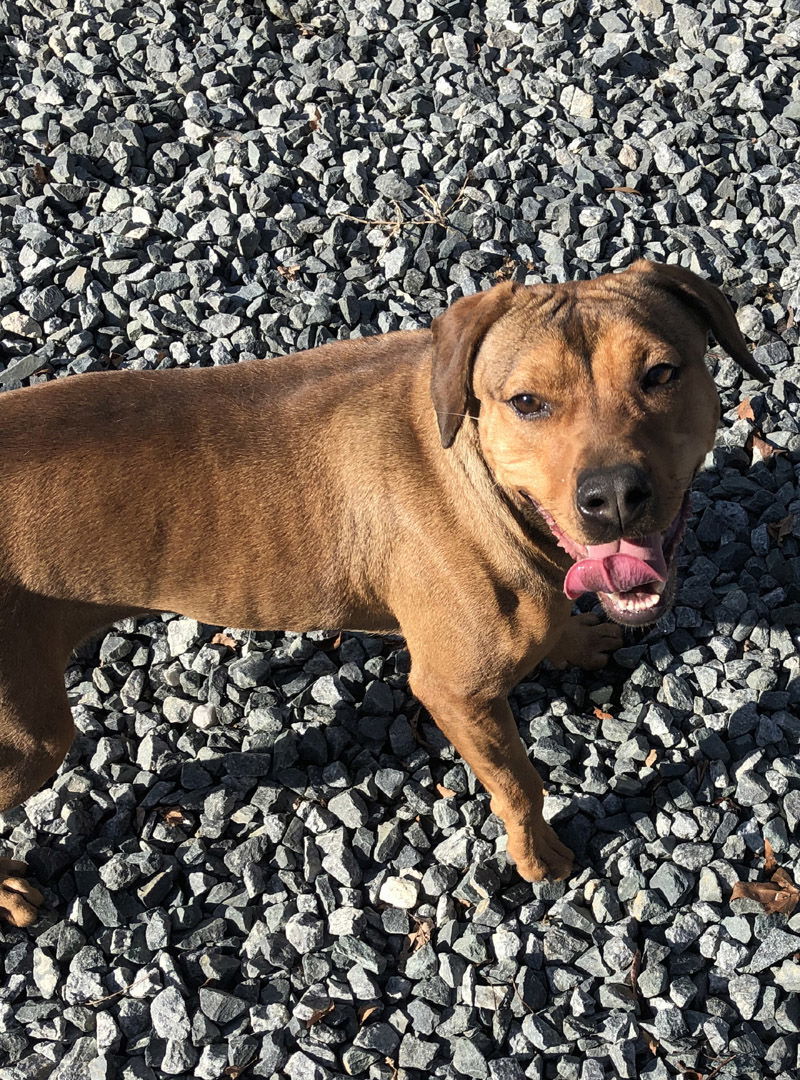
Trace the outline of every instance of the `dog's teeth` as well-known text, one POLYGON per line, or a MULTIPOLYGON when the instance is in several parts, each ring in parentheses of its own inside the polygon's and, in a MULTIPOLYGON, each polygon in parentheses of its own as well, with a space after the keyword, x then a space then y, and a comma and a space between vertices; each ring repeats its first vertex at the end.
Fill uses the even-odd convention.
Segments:
POLYGON ((663 589, 658 591, 649 593, 638 593, 632 596, 622 593, 613 593, 609 594, 612 601, 620 610, 628 612, 637 612, 647 610, 655 606, 659 603, 663 589))

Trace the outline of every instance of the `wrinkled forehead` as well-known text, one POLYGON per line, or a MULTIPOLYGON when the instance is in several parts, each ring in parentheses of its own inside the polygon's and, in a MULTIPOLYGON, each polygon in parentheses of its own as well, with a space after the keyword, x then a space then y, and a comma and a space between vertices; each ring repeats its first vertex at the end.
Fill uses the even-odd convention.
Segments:
POLYGON ((519 289, 514 295, 514 304, 489 330, 478 353, 474 379, 495 390, 500 390, 516 370, 553 378, 579 380, 596 378, 600 373, 612 382, 630 374, 631 368, 677 356, 702 355, 706 338, 705 331, 677 299, 656 290, 633 293, 615 287, 597 287, 602 278, 594 281, 519 289))

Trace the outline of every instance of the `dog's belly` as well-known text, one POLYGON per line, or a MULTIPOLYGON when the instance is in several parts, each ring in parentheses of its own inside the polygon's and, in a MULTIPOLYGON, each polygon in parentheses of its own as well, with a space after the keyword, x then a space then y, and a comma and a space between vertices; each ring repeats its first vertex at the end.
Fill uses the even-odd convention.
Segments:
POLYGON ((323 551, 318 543, 312 557, 301 545, 285 542, 280 528, 259 529, 257 518, 235 535, 226 529, 200 527, 176 535, 154 523, 146 529, 120 507, 117 514, 107 514, 102 531, 75 521, 74 507, 64 507, 61 514, 52 500, 41 527, 31 522, 17 541, 14 562, 7 559, 0 583, 63 604, 65 610, 77 605, 85 612, 81 622, 92 622, 92 611, 99 611, 96 627, 107 621, 104 611, 170 611, 207 623, 247 629, 307 631, 344 628, 372 632, 396 632, 399 623, 383 598, 377 595, 357 560, 343 558, 334 541, 323 551))
POLYGON ((380 610, 337 603, 335 598, 320 596, 316 604, 307 597, 293 595, 266 605, 240 606, 223 602, 207 604, 173 602, 154 605, 152 610, 172 611, 210 625, 217 625, 263 631, 287 630, 298 633, 325 630, 345 630, 373 633, 396 633, 400 629, 397 620, 389 610, 380 610))

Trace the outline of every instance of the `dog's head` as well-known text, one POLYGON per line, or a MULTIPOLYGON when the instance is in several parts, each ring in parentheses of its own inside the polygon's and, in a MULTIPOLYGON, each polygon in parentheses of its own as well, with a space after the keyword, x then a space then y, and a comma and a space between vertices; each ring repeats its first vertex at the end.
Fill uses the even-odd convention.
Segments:
POLYGON ((498 484, 523 514, 537 517, 574 561, 564 580, 569 598, 596 591, 610 617, 627 625, 641 625, 656 620, 668 609, 674 589, 673 557, 681 539, 692 478, 712 446, 719 417, 719 399, 704 360, 709 328, 722 347, 753 377, 765 378, 749 354, 728 301, 718 289, 685 269, 642 260, 621 273, 563 285, 523 287, 508 282, 458 301, 433 323, 434 350, 431 389, 443 447, 451 447, 465 416, 477 423, 481 451, 498 484))

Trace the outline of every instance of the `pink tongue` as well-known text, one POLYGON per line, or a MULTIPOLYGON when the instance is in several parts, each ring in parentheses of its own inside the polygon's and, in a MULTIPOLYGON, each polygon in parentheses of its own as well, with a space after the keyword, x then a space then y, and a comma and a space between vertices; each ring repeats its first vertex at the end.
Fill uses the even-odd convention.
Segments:
POLYGON ((567 573, 564 583, 564 591, 569 599, 575 599, 585 592, 626 592, 649 583, 666 581, 667 570, 660 534, 653 534, 638 541, 622 540, 602 545, 591 545, 587 547, 588 556, 575 563, 567 573))

